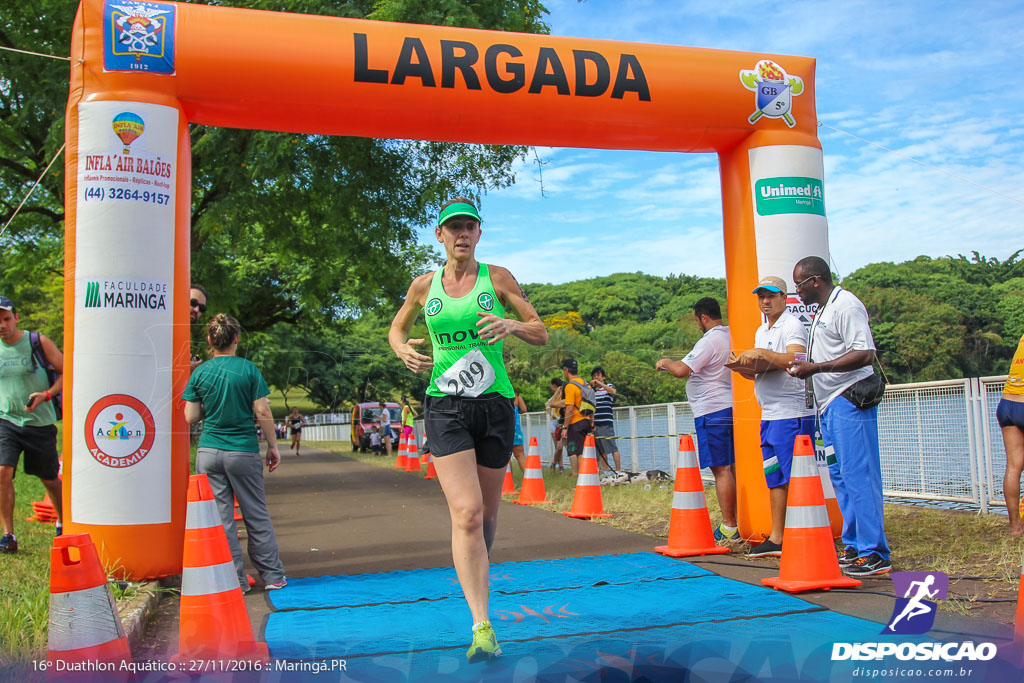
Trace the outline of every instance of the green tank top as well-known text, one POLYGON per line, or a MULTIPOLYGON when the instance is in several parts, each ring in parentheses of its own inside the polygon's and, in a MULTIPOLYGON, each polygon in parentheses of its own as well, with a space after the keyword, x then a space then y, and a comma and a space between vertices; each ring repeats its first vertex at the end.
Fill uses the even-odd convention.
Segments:
POLYGON ((30 333, 24 330, 20 340, 10 345, 0 342, 0 417, 19 426, 33 426, 37 427, 52 425, 56 422, 56 415, 52 404, 48 402, 41 403, 31 414, 24 408, 30 393, 47 391, 50 386, 45 369, 33 361, 31 354, 30 333))
POLYGON ((445 293, 442 283, 443 268, 434 272, 424 310, 427 325, 433 345, 433 369, 430 384, 426 391, 427 395, 438 397, 446 395, 472 397, 494 392, 511 399, 514 393, 504 365, 501 340, 489 346, 486 340, 479 339, 478 312, 491 313, 500 318, 505 317, 505 310, 495 293, 486 264, 480 263, 476 282, 472 291, 462 297, 452 298, 445 293))

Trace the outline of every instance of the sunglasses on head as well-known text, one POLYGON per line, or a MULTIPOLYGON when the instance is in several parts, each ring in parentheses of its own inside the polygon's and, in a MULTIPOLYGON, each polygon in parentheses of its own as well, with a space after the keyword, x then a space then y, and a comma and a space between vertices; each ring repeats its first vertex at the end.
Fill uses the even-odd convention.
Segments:
POLYGON ((206 305, 193 298, 190 301, 190 306, 197 309, 201 313, 205 313, 207 309, 206 305))

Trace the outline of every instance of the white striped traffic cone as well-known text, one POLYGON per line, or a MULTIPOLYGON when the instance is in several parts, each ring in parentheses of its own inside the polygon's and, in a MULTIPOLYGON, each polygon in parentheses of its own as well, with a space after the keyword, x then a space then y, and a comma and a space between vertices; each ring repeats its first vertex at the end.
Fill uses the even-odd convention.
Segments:
POLYGON ((270 657, 266 644, 255 640, 222 522, 213 493, 205 474, 191 476, 189 480, 180 605, 178 660, 266 660, 270 657))
POLYGON ((540 459, 538 442, 536 437, 531 437, 528 448, 526 466, 521 484, 520 496, 515 502, 522 505, 541 504, 548 504, 554 502, 546 499, 546 493, 540 459))
POLYGON ((680 439, 669 532, 667 545, 655 547, 656 552, 672 557, 728 553, 730 548, 718 546, 715 542, 705 498, 698 461, 692 438, 688 435, 683 435, 680 439))
POLYGON ((812 442, 810 436, 798 435, 795 440, 787 503, 785 526, 779 576, 762 579, 763 584, 787 592, 859 586, 861 581, 843 575, 839 566, 812 442))
POLYGON ((82 663, 97 662, 118 664, 132 661, 126 636, 96 548, 87 533, 56 536, 51 549, 49 625, 48 632, 48 662, 82 663))
POLYGON ((585 441, 579 473, 571 510, 562 514, 569 517, 589 519, 599 517, 612 517, 604 512, 599 477, 599 471, 596 454, 596 443, 593 435, 587 434, 585 441))

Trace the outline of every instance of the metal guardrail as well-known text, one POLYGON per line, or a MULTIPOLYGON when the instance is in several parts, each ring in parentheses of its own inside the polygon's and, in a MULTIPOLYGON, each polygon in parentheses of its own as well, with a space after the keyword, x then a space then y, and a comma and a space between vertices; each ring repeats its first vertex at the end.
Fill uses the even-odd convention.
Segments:
MULTIPOLYGON (((995 414, 1006 376, 1001 376, 889 385, 877 410, 884 494, 893 496, 975 504, 984 512, 991 506, 1004 506, 1001 481, 1007 458, 995 414)), ((687 402, 614 407, 615 430, 623 467, 636 471, 654 469, 675 472, 678 439, 675 435, 695 432, 692 412, 687 402)), ((553 452, 550 423, 544 412, 530 412, 521 416, 525 441, 537 436, 542 463, 551 463, 553 452)), ((306 427, 302 435, 306 441, 349 441, 350 425, 322 425, 306 427)), ((417 437, 422 442, 423 426, 421 419, 414 424, 417 437)), ((710 472, 702 471, 705 478, 711 480, 710 472)))

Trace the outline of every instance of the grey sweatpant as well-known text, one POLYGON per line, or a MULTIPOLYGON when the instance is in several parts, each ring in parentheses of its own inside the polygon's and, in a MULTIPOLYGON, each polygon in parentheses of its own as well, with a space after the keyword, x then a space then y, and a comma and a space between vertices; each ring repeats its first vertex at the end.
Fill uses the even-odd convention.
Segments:
POLYGON ((243 565, 241 546, 234 518, 234 498, 237 498, 247 533, 247 547, 250 560, 266 584, 277 583, 284 579, 284 572, 272 523, 266 504, 263 477, 263 464, 259 452, 232 451, 204 447, 197 449, 196 468, 198 473, 207 475, 225 531, 239 582, 243 592, 249 589, 243 565))

